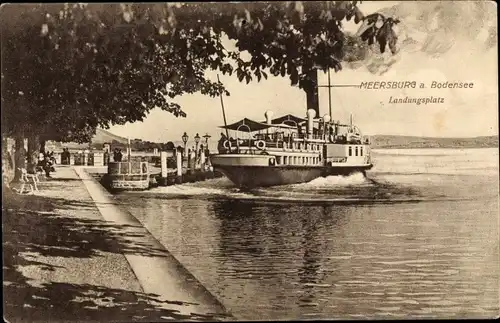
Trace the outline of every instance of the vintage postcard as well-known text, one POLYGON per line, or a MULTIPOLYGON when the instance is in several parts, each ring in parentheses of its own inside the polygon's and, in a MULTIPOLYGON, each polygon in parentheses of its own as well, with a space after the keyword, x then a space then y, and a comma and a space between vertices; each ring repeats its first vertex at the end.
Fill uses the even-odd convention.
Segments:
POLYGON ((498 318, 500 298, 497 2, 490 1, 257 1, 253 2, 97 3, 5 4, 0 7, 1 55, 3 313, 6 322, 68 321, 223 321, 432 319, 498 318))

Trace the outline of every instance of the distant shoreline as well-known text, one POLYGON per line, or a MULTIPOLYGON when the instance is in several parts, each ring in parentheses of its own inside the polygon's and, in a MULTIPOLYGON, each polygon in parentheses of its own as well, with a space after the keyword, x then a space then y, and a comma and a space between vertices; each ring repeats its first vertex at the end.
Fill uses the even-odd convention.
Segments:
POLYGON ((414 146, 416 147, 400 146, 372 146, 372 150, 383 149, 478 149, 495 148, 499 148, 499 146, 488 146, 476 147, 478 146, 472 147, 444 147, 426 147, 424 146, 420 147, 414 146))
MULTIPOLYGON (((499 140, 498 136, 482 136, 465 138, 429 137, 394 135, 369 135, 373 149, 419 149, 442 148, 457 149, 480 148, 499 148, 499 140)), ((106 142, 113 144, 113 142, 121 144, 124 148, 127 145, 128 139, 111 133, 108 131, 99 129, 92 140, 93 144, 102 145, 106 142)), ((56 145, 46 148, 49 150, 62 150, 62 147, 67 147, 74 150, 80 150, 88 148, 88 144, 64 143, 52 143, 56 145)), ((212 138, 208 144, 210 150, 216 151, 217 142, 218 138, 212 138)), ((183 143, 179 140, 172 140, 173 144, 183 146, 183 143)), ((187 147, 196 145, 190 140, 187 147)), ((133 140, 132 142, 133 150, 135 145, 133 140)))
POLYGON ((428 149, 432 148, 451 149, 487 148, 499 148, 498 136, 485 136, 466 138, 450 138, 428 137, 405 136, 391 135, 375 135, 371 137, 372 149, 428 149))

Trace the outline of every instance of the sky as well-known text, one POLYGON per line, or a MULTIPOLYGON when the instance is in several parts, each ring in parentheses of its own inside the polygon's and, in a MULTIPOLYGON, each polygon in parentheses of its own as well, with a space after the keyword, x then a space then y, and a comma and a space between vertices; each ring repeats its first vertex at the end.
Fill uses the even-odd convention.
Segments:
MULTIPOLYGON (((354 70, 347 68, 338 73, 331 72, 331 84, 355 84, 372 81, 415 81, 426 85, 427 89, 389 90, 372 90, 353 88, 332 88, 332 119, 347 122, 352 113, 354 122, 365 135, 383 134, 440 137, 469 137, 498 134, 498 106, 497 47, 485 51, 483 46, 486 35, 482 29, 471 39, 456 38, 450 51, 438 55, 420 50, 403 49, 393 58, 388 52, 385 59, 393 59, 397 62, 383 75, 373 74, 364 67, 354 70), (444 98, 444 103, 423 105, 389 103, 390 98, 404 98, 405 96, 418 98, 431 96, 444 98), (431 81, 468 82, 474 83, 473 89, 429 89, 431 81)), ((178 96, 175 100, 187 114, 187 118, 177 118, 170 113, 155 109, 141 122, 112 127, 108 130, 120 136, 153 141, 178 141, 185 131, 191 138, 197 133, 203 136, 206 132, 217 139, 223 122, 220 98, 213 98, 199 94, 178 96)), ((240 83, 235 76, 220 75, 221 79, 231 95, 223 98, 228 124, 245 117, 259 121, 264 120, 264 113, 270 109, 277 116, 289 113, 305 117, 305 94, 301 89, 291 86, 288 78, 274 77, 270 75, 268 79, 260 82, 240 83)), ((432 30, 424 32, 413 30, 409 32, 402 27, 398 30, 399 42, 409 35, 400 34, 406 32, 421 45, 429 41, 429 34, 438 32, 432 30)), ((389 7, 399 2, 364 2, 359 6, 364 13, 370 13, 385 7, 389 7)), ((321 115, 328 113, 328 89, 322 88, 319 93, 321 115)), ((344 26, 346 31, 356 31, 359 26, 349 23, 344 26)), ((321 72, 318 76, 320 84, 327 84, 327 76, 321 72)), ((216 74, 212 73, 211 78, 216 81, 216 74)))

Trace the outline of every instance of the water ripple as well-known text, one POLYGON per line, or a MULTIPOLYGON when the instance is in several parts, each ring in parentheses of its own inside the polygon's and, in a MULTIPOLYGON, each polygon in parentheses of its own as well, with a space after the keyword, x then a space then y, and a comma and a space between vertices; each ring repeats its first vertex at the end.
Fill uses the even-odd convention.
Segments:
POLYGON ((438 156, 421 156, 413 150, 408 156, 380 155, 377 165, 366 179, 357 175, 341 178, 329 177, 304 184, 242 192, 224 178, 155 189, 149 192, 124 194, 117 197, 138 220, 213 293, 240 319, 251 320, 314 319, 477 318, 493 317, 499 313, 499 227, 491 224, 498 222, 498 169, 493 176, 478 173, 474 176, 464 175, 498 162, 498 154, 484 153, 470 166, 470 154, 455 153, 448 149, 441 155, 433 150, 438 156))

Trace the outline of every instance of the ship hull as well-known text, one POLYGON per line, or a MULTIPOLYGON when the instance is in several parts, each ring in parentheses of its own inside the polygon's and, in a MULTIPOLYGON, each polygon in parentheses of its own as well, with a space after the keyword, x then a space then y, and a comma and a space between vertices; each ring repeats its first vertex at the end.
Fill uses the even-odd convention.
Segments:
POLYGON ((359 172, 363 173, 372 168, 372 164, 360 166, 340 166, 338 167, 332 166, 327 167, 319 166, 244 166, 214 165, 214 169, 222 173, 240 188, 247 188, 264 187, 303 183, 308 182, 317 178, 338 175, 347 176, 347 175, 359 172))

